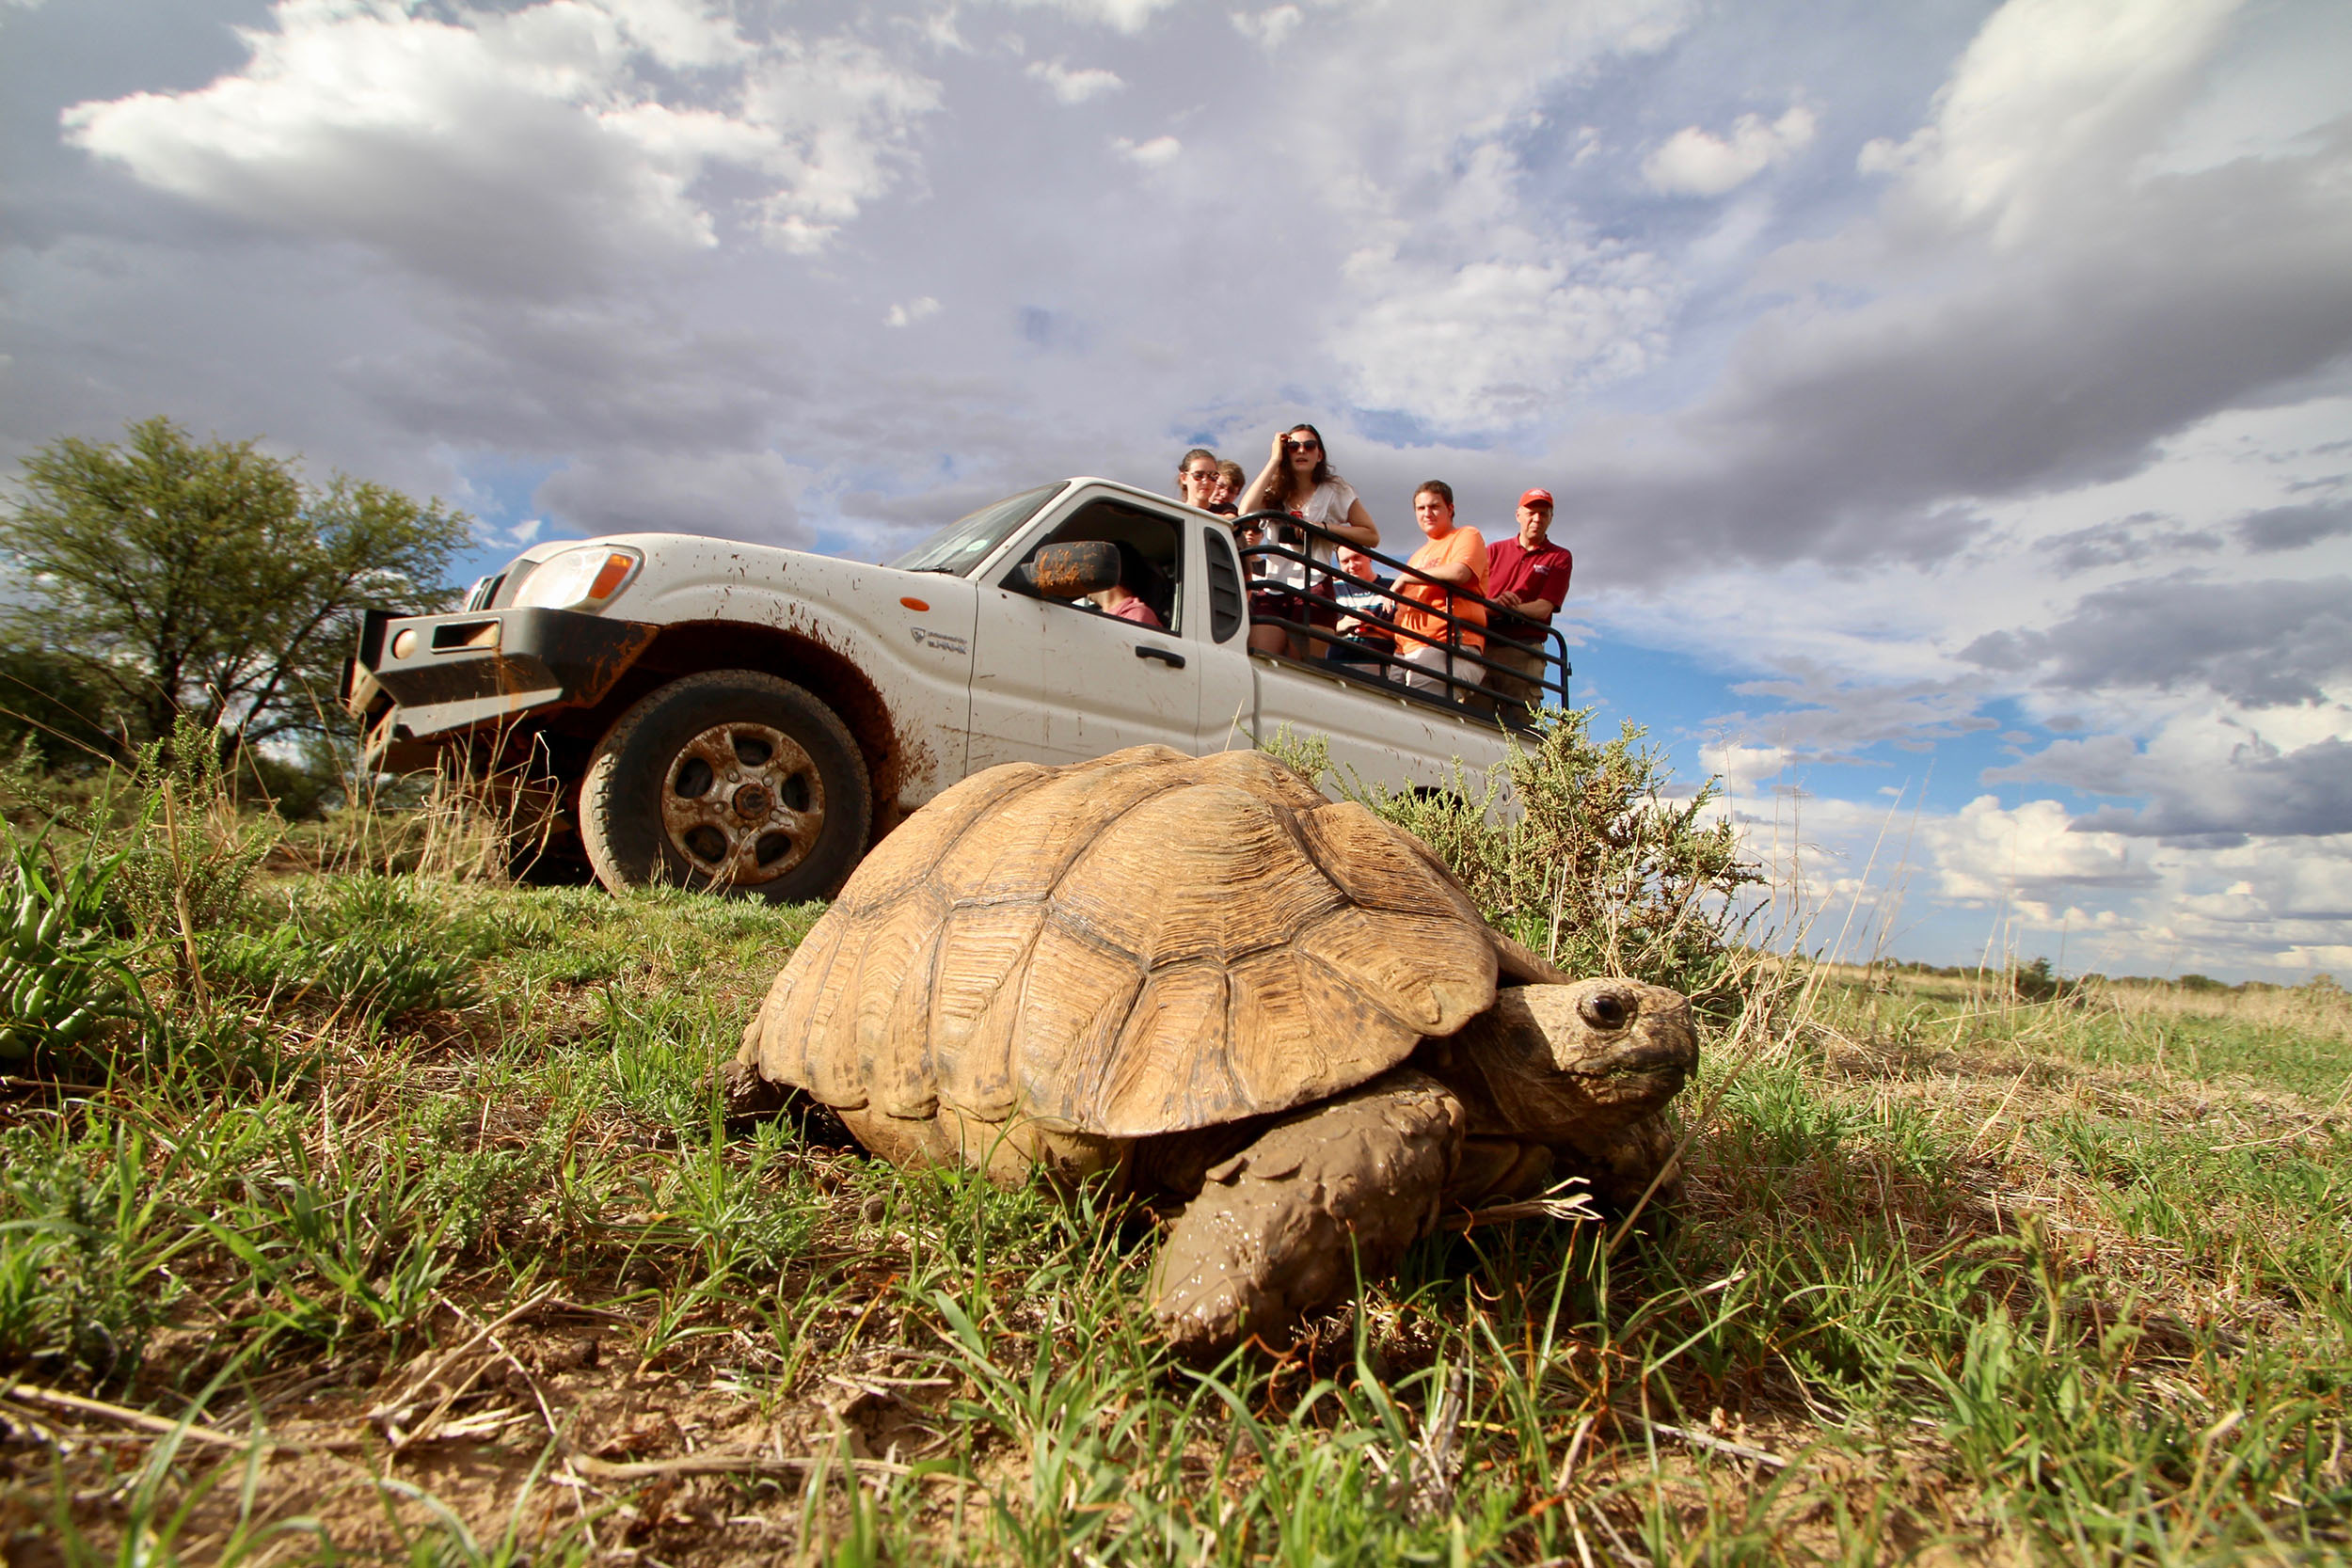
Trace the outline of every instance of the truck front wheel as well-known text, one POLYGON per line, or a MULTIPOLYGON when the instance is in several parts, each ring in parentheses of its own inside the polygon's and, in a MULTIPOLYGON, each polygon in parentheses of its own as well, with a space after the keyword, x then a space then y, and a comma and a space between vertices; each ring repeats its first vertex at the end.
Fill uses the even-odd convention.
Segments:
POLYGON ((870 793, 865 762, 848 730, 826 705, 797 685, 755 671, 729 670, 687 676, 649 693, 621 716, 592 753, 581 792, 581 834, 598 879, 611 890, 664 882, 791 903, 832 896, 863 855, 871 825, 870 793))

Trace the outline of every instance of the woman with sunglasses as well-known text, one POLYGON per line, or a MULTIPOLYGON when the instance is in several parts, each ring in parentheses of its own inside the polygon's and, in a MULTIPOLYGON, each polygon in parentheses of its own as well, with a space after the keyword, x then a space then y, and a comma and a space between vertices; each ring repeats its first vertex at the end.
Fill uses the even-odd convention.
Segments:
MULTIPOLYGON (((1243 515, 1263 510, 1283 511, 1361 548, 1376 548, 1381 536, 1354 488, 1331 470, 1318 430, 1303 422, 1275 436, 1267 465, 1244 491, 1238 505, 1243 515)), ((1315 599, 1299 593, 1289 619, 1305 621, 1319 627, 1336 627, 1341 611, 1331 599, 1330 573, 1310 572, 1303 564, 1273 557, 1263 562, 1266 575, 1287 581, 1294 590, 1306 590, 1311 582, 1315 599)), ((1251 649, 1303 659, 1310 656, 1308 639, 1275 626, 1252 626, 1250 636, 1251 649)), ((1311 537, 1306 553, 1318 562, 1330 563, 1337 546, 1332 539, 1311 537)), ((1319 657, 1328 644, 1317 638, 1312 652, 1319 657)))

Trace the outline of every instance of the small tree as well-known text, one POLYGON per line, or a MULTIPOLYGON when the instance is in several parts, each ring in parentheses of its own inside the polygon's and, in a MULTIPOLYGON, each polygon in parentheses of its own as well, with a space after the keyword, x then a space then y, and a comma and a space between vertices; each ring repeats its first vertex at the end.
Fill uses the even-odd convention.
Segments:
POLYGON ((451 557, 469 541, 470 518, 434 500, 421 504, 383 486, 336 475, 325 488, 305 487, 290 464, 257 451, 254 441, 199 443, 161 416, 129 426, 126 447, 62 437, 24 460, 23 496, 0 521, 0 546, 24 576, 30 600, 8 612, 19 633, 73 662, 90 684, 112 694, 142 740, 168 736, 180 716, 219 732, 224 757, 238 747, 317 725, 362 610, 416 612, 443 598, 451 557))

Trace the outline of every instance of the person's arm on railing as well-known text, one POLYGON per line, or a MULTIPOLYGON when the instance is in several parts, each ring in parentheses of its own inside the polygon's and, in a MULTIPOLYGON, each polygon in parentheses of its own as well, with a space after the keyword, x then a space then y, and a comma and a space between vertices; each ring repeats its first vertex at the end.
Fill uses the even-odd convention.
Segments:
POLYGON ((1493 597, 1492 603, 1518 612, 1523 619, 1547 623, 1560 607, 1554 601, 1540 597, 1524 597, 1514 592, 1507 591, 1493 597))
POLYGON ((1510 641, 1524 645, 1539 644, 1550 628, 1548 617, 1547 601, 1519 599, 1518 595, 1507 594, 1490 600, 1490 629, 1510 641))
MULTIPOLYGON (((1408 605, 1415 610, 1436 616, 1449 624, 1444 640, 1406 630, 1380 614, 1370 619, 1405 638, 1436 645, 1458 641, 1458 626, 1467 623, 1451 609, 1451 598, 1458 596, 1492 606, 1480 591, 1477 570, 1469 563, 1434 564, 1420 569, 1369 548, 1363 553, 1396 575, 1389 582, 1368 584, 1395 612, 1408 605), (1397 584, 1407 577, 1445 585, 1450 592, 1447 604, 1430 604, 1406 599, 1397 592, 1397 584)), ((1272 544, 1244 545, 1240 551, 1247 572, 1256 572, 1255 558, 1307 562, 1306 553, 1272 544)), ((1265 517, 1301 530, 1311 540, 1340 538, 1334 530, 1301 522, 1283 514, 1268 513, 1265 517)), ((1337 609, 1338 601, 1331 595, 1311 588, 1300 593, 1301 597, 1337 609)), ((1246 531, 1252 518, 1247 514, 1235 520, 1238 531, 1246 531)), ((1317 570, 1337 578, 1340 574, 1317 563, 1317 570)))
POLYGON ((1370 517, 1361 500, 1359 497, 1352 501, 1344 522, 1334 525, 1323 531, 1362 548, 1375 548, 1380 543, 1380 534, 1377 527, 1370 517))

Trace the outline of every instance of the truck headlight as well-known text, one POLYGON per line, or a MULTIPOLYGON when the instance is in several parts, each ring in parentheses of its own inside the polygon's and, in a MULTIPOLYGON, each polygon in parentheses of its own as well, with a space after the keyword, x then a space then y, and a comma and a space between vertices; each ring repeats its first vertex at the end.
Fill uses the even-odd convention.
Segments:
POLYGON ((512 601, 513 608, 544 608, 592 610, 600 609, 619 594, 631 579, 643 560, 638 551, 602 545, 566 550, 539 563, 521 582, 512 601))

